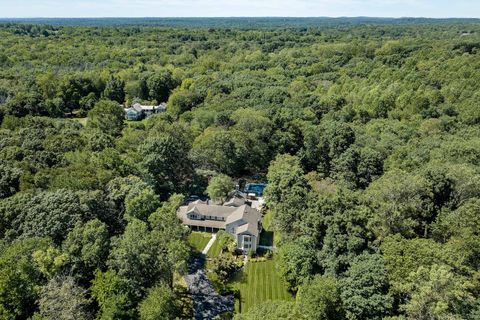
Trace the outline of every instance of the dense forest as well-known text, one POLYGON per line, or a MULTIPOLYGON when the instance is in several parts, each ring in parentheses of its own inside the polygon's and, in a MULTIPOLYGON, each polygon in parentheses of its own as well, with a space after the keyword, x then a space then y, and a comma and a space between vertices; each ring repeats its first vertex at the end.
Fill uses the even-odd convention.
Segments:
POLYGON ((122 23, 72 23, 30 24, 20 21, 0 23, 0 319, 170 319, 191 317, 182 308, 176 282, 185 273, 192 248, 188 244, 189 233, 175 215, 185 197, 204 194, 212 177, 219 175, 267 183, 265 198, 277 239, 276 269, 287 284, 293 300, 261 303, 245 312, 234 315, 235 319, 480 319, 480 22, 472 20, 327 20, 324 24, 316 20, 260 20, 255 24, 250 19, 188 20, 158 24, 133 20, 122 23), (167 102, 167 112, 139 121, 125 121, 124 108, 136 102, 148 104, 167 102))

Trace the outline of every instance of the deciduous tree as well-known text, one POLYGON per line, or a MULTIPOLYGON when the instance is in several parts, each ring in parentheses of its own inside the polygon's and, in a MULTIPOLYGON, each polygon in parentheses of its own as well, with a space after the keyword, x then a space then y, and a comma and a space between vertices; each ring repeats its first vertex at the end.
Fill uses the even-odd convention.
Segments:
POLYGON ((234 187, 232 179, 229 176, 221 174, 215 176, 210 179, 209 184, 206 191, 212 200, 219 202, 223 204, 234 187))
POLYGON ((89 111, 88 115, 88 119, 87 126, 93 129, 97 129, 106 134, 114 136, 119 136, 123 128, 124 124, 125 113, 122 107, 116 102, 106 100, 102 100, 95 104, 93 109, 89 111))

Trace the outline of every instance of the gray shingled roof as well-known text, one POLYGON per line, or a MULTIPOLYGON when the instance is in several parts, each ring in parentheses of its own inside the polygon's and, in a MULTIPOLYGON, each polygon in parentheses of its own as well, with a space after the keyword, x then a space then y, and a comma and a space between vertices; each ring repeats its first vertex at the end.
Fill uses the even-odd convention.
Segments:
POLYGON ((142 107, 139 103, 135 103, 132 107, 135 111, 140 112, 142 112, 142 107))
POLYGON ((247 232, 257 237, 258 237, 259 234, 258 225, 253 223, 247 223, 238 227, 236 233, 239 234, 245 233, 247 232))
POLYGON ((191 203, 187 206, 180 207, 177 214, 184 224, 191 226, 195 226, 211 228, 225 229, 227 224, 241 220, 245 223, 237 228, 237 234, 238 234, 248 231, 249 233, 258 237, 259 233, 258 226, 261 219, 261 215, 259 211, 250 207, 249 205, 244 204, 239 207, 234 207, 214 205, 210 205, 202 201, 198 200, 191 203), (201 220, 189 219, 187 213, 194 212, 205 216, 220 217, 225 218, 226 221, 210 220, 201 220))
POLYGON ((184 207, 180 207, 179 212, 178 210, 177 215, 182 221, 185 225, 203 227, 212 228, 225 229, 225 221, 205 220, 197 220, 189 219, 187 215, 187 206, 182 206, 184 207))
POLYGON ((224 203, 224 206, 235 207, 239 207, 245 204, 245 202, 246 202, 244 198, 237 197, 233 197, 228 201, 224 203))
POLYGON ((227 224, 234 222, 234 221, 243 220, 248 223, 252 222, 256 222, 260 220, 261 218, 260 213, 255 209, 254 209, 247 205, 243 205, 239 207, 232 213, 232 214, 228 216, 226 220, 227 224))
POLYGON ((236 209, 237 208, 215 205, 209 205, 204 202, 198 201, 196 201, 188 205, 187 209, 187 213, 192 211, 193 210, 203 215, 210 216, 223 217, 227 217, 233 213, 236 209))

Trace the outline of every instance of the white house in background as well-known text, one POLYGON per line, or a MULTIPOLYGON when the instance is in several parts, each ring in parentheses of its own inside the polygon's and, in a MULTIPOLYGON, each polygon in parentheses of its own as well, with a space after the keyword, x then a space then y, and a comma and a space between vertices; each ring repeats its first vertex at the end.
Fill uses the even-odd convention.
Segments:
POLYGON ((140 120, 150 116, 153 114, 164 112, 166 111, 166 104, 164 103, 160 103, 162 104, 156 106, 152 106, 142 105, 138 103, 135 103, 134 105, 129 108, 124 109, 125 111, 125 115, 127 120, 140 120))
POLYGON ((256 251, 259 243, 260 234, 262 229, 261 220, 261 214, 258 210, 251 207, 249 203, 240 197, 235 196, 223 205, 216 205, 210 204, 206 201, 197 200, 185 206, 180 207, 177 214, 184 224, 195 230, 216 232, 222 229, 234 236, 237 244, 237 248, 246 252, 251 249, 256 251))

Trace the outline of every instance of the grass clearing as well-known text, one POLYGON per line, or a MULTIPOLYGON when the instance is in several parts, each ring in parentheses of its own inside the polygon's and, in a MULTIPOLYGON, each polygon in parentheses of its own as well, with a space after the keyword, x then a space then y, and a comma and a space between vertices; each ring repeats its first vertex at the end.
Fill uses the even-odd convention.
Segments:
POLYGON ((281 277, 277 273, 275 269, 275 259, 271 260, 254 262, 249 261, 245 269, 234 276, 234 278, 230 281, 229 286, 240 293, 235 302, 235 311, 238 313, 242 313, 248 311, 251 307, 266 301, 282 300, 291 301, 294 299, 287 289, 287 286, 281 277))
POLYGON ((188 241, 190 244, 196 251, 201 252, 205 247, 211 238, 211 234, 210 233, 200 232, 193 232, 188 236, 188 241))
POLYGON ((219 256, 221 252, 221 247, 219 242, 217 238, 213 244, 212 246, 207 253, 207 257, 212 258, 219 256))

